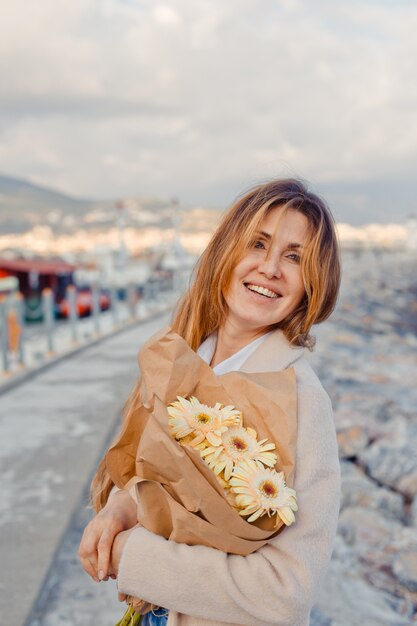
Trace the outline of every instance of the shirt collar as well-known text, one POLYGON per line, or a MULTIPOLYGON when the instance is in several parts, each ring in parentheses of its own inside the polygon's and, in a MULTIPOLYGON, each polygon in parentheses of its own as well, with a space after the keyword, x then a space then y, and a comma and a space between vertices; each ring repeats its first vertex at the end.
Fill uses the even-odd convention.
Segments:
POLYGON ((266 339, 248 358, 242 365, 240 369, 245 372, 256 372, 279 371, 290 367, 304 355, 305 348, 297 346, 293 346, 286 338, 282 330, 278 329, 270 333, 266 339))
MULTIPOLYGON (((248 373, 254 372, 280 371, 293 365, 293 363, 303 356, 305 349, 302 347, 292 346, 286 338, 282 330, 277 329, 269 333, 259 342, 259 338, 251 343, 260 342, 253 351, 249 351, 248 357, 242 360, 238 358, 239 353, 243 352, 252 344, 250 344, 228 359, 219 364, 220 367, 224 363, 228 370, 226 362, 237 359, 238 368, 231 365, 231 369, 243 371, 248 373)), ((215 331, 202 343, 197 352, 201 358, 209 364, 213 356, 216 345, 217 337, 217 332, 215 331)), ((219 369, 223 370, 224 366, 219 369)))

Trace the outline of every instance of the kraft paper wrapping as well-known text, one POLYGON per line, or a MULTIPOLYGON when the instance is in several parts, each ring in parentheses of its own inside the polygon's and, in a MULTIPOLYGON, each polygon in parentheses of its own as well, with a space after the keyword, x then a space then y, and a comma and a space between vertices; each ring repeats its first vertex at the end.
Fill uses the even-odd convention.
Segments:
POLYGON ((169 329, 164 329, 148 341, 138 354, 141 376, 140 396, 133 411, 128 415, 118 439, 107 452, 106 463, 111 479, 119 488, 136 489, 138 523, 150 531, 179 543, 213 547, 229 553, 247 555, 255 551, 283 529, 283 521, 275 528, 276 517, 264 516, 250 524, 231 507, 219 482, 198 451, 181 445, 170 434, 167 407, 179 395, 186 397, 193 395, 204 404, 213 405, 217 402, 235 407, 243 413, 243 424, 257 430, 258 440, 265 438, 276 445, 277 462, 275 469, 284 473, 288 487, 293 487, 297 429, 296 394, 296 380, 293 368, 278 372, 253 373, 233 372, 218 376, 188 345, 181 337, 169 329))

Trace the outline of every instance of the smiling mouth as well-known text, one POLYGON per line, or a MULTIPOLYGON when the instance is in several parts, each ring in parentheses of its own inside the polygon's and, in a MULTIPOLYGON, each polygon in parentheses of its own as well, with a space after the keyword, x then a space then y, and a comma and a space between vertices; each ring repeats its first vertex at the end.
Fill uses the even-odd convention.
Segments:
POLYGON ((247 289, 251 291, 259 294, 269 299, 276 299, 280 297, 281 297, 281 295, 263 287, 249 283, 244 283, 244 285, 247 289))

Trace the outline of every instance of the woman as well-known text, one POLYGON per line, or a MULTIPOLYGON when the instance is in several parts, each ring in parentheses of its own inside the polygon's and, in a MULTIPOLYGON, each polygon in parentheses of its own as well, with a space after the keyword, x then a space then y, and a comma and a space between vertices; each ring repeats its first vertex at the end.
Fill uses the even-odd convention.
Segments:
MULTIPOLYGON (((269 182, 256 187, 239 199, 228 211, 200 260, 194 283, 181 302, 171 327, 219 374, 234 370, 249 372, 278 371, 294 366, 297 379, 298 429, 294 487, 299 505, 296 522, 255 552, 247 556, 232 555, 204 546, 190 546, 169 541, 136 525, 136 506, 128 492, 116 490, 108 497, 112 484, 102 463, 93 482, 92 493, 98 515, 87 527, 80 546, 80 555, 84 568, 96 580, 117 575, 120 599, 126 594, 137 596, 167 609, 146 615, 141 623, 174 626, 210 626, 226 624, 254 625, 307 626, 312 605, 330 560, 337 523, 340 499, 340 470, 335 432, 330 401, 305 357, 305 348, 312 350, 314 342, 309 333, 312 326, 328 318, 335 306, 340 282, 339 250, 332 217, 325 204, 300 181, 289 179, 269 182)), ((135 391, 125 408, 128 414, 135 402, 135 391)))

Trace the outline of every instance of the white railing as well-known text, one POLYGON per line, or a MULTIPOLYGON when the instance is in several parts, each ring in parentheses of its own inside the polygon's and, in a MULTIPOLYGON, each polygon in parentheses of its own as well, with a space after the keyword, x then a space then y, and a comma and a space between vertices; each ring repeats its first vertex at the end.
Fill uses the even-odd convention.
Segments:
POLYGON ((72 286, 68 287, 66 296, 69 306, 68 317, 64 320, 55 320, 55 307, 53 293, 49 288, 42 291, 43 322, 26 324, 24 312, 25 305, 23 297, 20 293, 0 298, 0 347, 1 351, 0 386, 14 377, 27 371, 36 369, 57 358, 69 353, 102 337, 108 336, 132 324, 149 319, 161 313, 171 310, 184 288, 188 275, 182 274, 176 276, 168 290, 166 283, 163 290, 155 283, 146 285, 140 297, 136 285, 130 285, 126 291, 125 300, 120 300, 115 289, 110 290, 111 300, 110 308, 106 311, 100 311, 100 285, 92 286, 92 311, 88 317, 80 318, 76 307, 76 289, 72 286))

